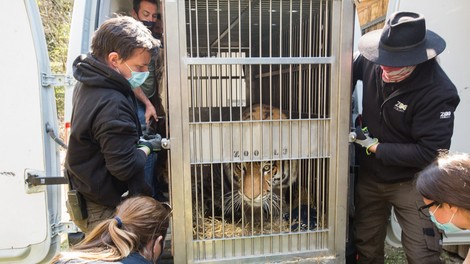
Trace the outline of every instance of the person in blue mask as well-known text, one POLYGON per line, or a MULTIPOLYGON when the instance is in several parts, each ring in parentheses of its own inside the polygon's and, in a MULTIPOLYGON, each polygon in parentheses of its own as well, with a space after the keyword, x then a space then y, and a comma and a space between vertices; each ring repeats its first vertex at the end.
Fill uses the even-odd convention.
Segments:
MULTIPOLYGON (((164 52, 162 52, 161 34, 157 34, 157 30, 161 30, 161 14, 158 12, 160 3, 156 0, 134 0, 131 14, 133 18, 141 22, 152 32, 152 36, 160 41, 159 45, 160 51, 156 56, 152 56, 148 68, 149 73, 144 82, 133 90, 135 96, 137 100, 137 114, 142 127, 150 134, 158 134, 163 136, 167 136, 167 125, 163 118, 166 115, 161 94, 164 84, 161 82, 164 69, 163 60, 164 52)), ((148 160, 146 164, 146 180, 151 184, 154 192, 151 196, 160 201, 168 201, 168 178, 166 173, 167 169, 167 152, 154 153, 148 160)))
POLYGON ((150 31, 141 23, 130 17, 117 17, 105 21, 93 35, 90 54, 78 56, 73 65, 73 74, 77 81, 74 91, 70 138, 64 166, 70 189, 67 204, 72 220, 86 234, 101 221, 111 217, 116 207, 121 201, 126 193, 130 196, 139 194, 152 196, 152 186, 146 181, 144 168, 149 156, 161 147, 158 138, 144 141, 139 120, 136 114, 136 100, 133 90, 144 82, 148 75, 148 66, 152 55, 158 51, 158 41, 153 38, 150 31))
POLYGON ((470 229, 470 155, 465 153, 448 153, 440 155, 437 160, 427 167, 417 175, 416 184, 416 188, 423 197, 425 205, 420 208, 419 211, 430 218, 433 223, 440 229, 446 233, 457 232, 466 229, 470 229))
MULTIPOLYGON (((425 216, 430 218, 433 223, 441 230, 446 233, 458 232, 465 229, 470 231, 470 155, 465 153, 444 153, 438 157, 436 161, 417 174, 416 183, 416 189, 422 195, 425 205, 419 208, 420 213, 425 216)), ((468 255, 464 263, 470 263, 470 255, 468 255)))

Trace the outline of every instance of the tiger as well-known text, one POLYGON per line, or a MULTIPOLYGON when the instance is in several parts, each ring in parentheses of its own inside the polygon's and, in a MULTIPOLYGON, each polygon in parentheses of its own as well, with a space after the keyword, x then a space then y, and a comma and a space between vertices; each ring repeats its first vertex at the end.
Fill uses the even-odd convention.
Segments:
MULTIPOLYGON (((193 172, 199 187, 197 195, 192 196, 204 205, 203 211, 205 215, 219 218, 223 217, 228 220, 237 222, 241 219, 263 219, 278 218, 288 209, 286 203, 290 196, 288 192, 298 176, 298 160, 264 160, 252 162, 237 162, 203 166, 198 168, 194 168, 193 172)), ((288 119, 287 115, 282 112, 279 108, 271 107, 267 105, 258 104, 247 108, 242 112, 241 121, 271 120, 288 119)))

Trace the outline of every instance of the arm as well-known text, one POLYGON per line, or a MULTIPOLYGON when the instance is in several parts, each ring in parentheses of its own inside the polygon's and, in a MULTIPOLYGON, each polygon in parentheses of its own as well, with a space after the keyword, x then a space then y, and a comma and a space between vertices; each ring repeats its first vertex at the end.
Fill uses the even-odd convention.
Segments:
POLYGON ((440 94, 429 99, 416 109, 411 124, 411 143, 392 143, 382 142, 369 150, 372 152, 375 151, 377 158, 381 160, 386 165, 392 166, 417 167, 424 167, 430 163, 437 155, 439 150, 444 149, 449 149, 453 132, 454 120, 454 112, 459 102, 458 95, 449 91, 444 91, 448 94, 440 94), (449 113, 443 117, 441 113, 449 113))
POLYGON ((139 137, 135 118, 136 118, 134 110, 129 103, 123 100, 116 100, 109 103, 95 119, 100 121, 93 124, 92 130, 97 143, 99 146, 105 162, 107 170, 115 177, 121 181, 128 181, 135 177, 144 179, 144 168, 147 157, 146 147, 140 149, 136 147, 139 137))
POLYGON ((363 71, 362 66, 363 68, 363 63, 364 59, 362 55, 359 54, 359 52, 354 53, 352 69, 353 71, 352 78, 353 76, 352 85, 352 90, 354 90, 357 82, 358 80, 362 80, 363 71))
POLYGON ((146 124, 148 125, 151 117, 152 117, 156 120, 158 120, 158 119, 155 108, 148 98, 146 96, 142 89, 140 87, 136 87, 138 88, 134 89, 134 93, 137 99, 144 104, 146 108, 145 115, 146 124))

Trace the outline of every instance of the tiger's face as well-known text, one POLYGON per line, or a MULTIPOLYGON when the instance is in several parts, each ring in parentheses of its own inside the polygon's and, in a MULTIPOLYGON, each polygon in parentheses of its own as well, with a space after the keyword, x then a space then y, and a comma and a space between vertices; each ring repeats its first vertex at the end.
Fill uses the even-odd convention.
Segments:
POLYGON ((282 197, 282 191, 290 186, 297 178, 296 162, 292 161, 292 168, 289 161, 265 161, 263 162, 246 162, 233 165, 233 170, 226 168, 227 172, 234 171, 229 178, 233 187, 233 192, 227 193, 224 200, 226 213, 233 211, 242 211, 249 212, 254 208, 256 213, 263 211, 263 216, 280 216, 284 203, 284 197, 282 197))
MULTIPOLYGON (((225 194, 224 201, 225 213, 230 214, 232 210, 239 213, 243 212, 248 213, 252 212, 257 215, 270 216, 279 216, 282 212, 285 203, 282 191, 290 186, 297 178, 297 160, 268 160, 257 162, 243 162, 239 163, 225 164, 225 174, 230 182, 232 187, 232 191, 225 194), (260 211, 264 212, 261 215, 260 211)), ((287 116, 281 112, 278 108, 271 108, 265 105, 254 105, 251 112, 249 108, 242 113, 242 120, 264 120, 287 119, 287 116)))

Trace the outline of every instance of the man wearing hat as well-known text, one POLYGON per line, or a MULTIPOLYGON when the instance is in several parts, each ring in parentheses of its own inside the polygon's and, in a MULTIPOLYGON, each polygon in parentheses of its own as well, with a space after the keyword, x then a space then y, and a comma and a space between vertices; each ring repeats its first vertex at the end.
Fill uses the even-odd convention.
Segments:
POLYGON ((426 28, 424 16, 413 12, 398 12, 391 15, 382 30, 373 31, 364 35, 359 42, 360 55, 355 59, 353 69, 354 83, 361 79, 363 83, 363 110, 361 124, 367 138, 357 141, 357 156, 360 167, 355 200, 355 241, 358 252, 358 263, 384 263, 384 244, 391 205, 402 229, 401 240, 409 263, 441 263, 439 258, 442 246, 442 236, 427 216, 420 214, 418 208, 425 204, 415 189, 413 183, 414 175, 435 159, 440 150, 449 149, 453 132, 454 112, 460 100, 456 88, 434 58, 445 49, 445 42, 440 36, 426 28))

